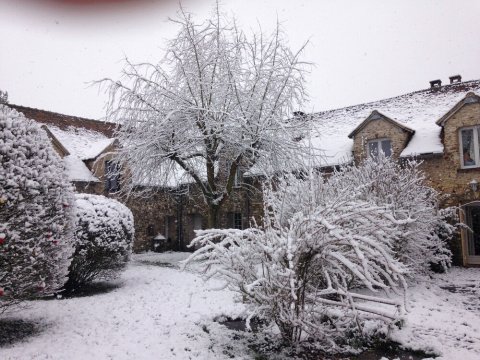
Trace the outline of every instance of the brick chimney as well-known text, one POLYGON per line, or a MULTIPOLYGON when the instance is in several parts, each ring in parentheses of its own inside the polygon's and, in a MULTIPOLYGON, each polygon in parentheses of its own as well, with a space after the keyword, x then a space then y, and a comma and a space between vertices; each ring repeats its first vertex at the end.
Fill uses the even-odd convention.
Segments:
POLYGON ((435 80, 433 80, 429 82, 430 84, 430 88, 433 89, 437 89, 441 87, 442 81, 439 79, 435 80))
POLYGON ((449 77, 450 81, 450 84, 460 83, 462 78, 461 79, 461 75, 453 75, 455 76, 451 76, 449 77))

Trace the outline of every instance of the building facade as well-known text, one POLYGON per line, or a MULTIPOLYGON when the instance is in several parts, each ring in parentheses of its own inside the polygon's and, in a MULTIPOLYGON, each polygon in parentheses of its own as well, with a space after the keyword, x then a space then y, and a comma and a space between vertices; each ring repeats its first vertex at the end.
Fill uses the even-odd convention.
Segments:
POLYGON ((461 82, 459 76, 453 76, 450 84, 444 86, 438 81, 434 81, 428 89, 380 101, 314 114, 313 118, 319 135, 317 141, 320 148, 326 132, 335 133, 337 148, 326 149, 326 160, 331 166, 349 161, 359 163, 368 156, 373 156, 381 150, 388 156, 398 159, 416 159, 422 162, 421 167, 426 177, 426 183, 441 193, 441 207, 456 206, 459 210, 459 219, 470 228, 463 227, 458 235, 452 240, 451 245, 454 256, 453 262, 458 265, 471 266, 480 265, 480 186, 477 185, 480 179, 480 81, 461 82), (338 150, 343 148, 343 153, 339 155, 338 150))
MULTIPOLYGON (((134 251, 139 252, 149 250, 189 250, 188 245, 194 237, 194 230, 206 228, 207 211, 200 192, 194 184, 183 184, 178 188, 139 188, 138 193, 134 193, 127 197, 119 195, 122 185, 122 180, 113 160, 118 143, 114 138, 115 125, 111 123, 65 115, 43 110, 10 104, 5 104, 40 124, 51 141, 52 146, 64 162, 68 176, 75 188, 76 192, 96 194, 114 198, 124 203, 133 212, 136 232, 134 246, 134 251)), ((253 178, 240 178, 232 193, 223 206, 223 210, 219 215, 220 227, 247 228, 252 218, 261 219, 263 207, 260 195, 260 184, 253 178)))
MULTIPOLYGON (((351 162, 360 163, 365 158, 381 151, 398 160, 414 158, 421 161, 427 183, 442 194, 441 206, 458 206, 460 219, 470 228, 463 227, 451 244, 454 255, 454 263, 467 266, 480 265, 480 80, 462 82, 460 76, 453 76, 449 84, 442 86, 440 81, 433 81, 427 89, 379 101, 311 114, 307 116, 313 127, 309 142, 321 156, 319 167, 325 170, 351 162)), ((194 231, 207 227, 207 210, 200 192, 194 184, 183 184, 176 188, 159 188, 139 189, 140 196, 131 196, 127 199, 118 197, 121 181, 112 160, 118 144, 114 138, 114 124, 75 117, 14 105, 9 105, 30 118, 42 124, 55 149, 64 160, 71 180, 77 191, 98 194, 116 198, 126 204, 134 213, 136 233, 134 251, 157 250, 186 250, 187 246, 194 237, 194 231)), ((246 177, 241 179, 224 205, 219 216, 219 226, 226 228, 247 228, 253 221, 260 222, 263 210, 259 178, 246 177)))

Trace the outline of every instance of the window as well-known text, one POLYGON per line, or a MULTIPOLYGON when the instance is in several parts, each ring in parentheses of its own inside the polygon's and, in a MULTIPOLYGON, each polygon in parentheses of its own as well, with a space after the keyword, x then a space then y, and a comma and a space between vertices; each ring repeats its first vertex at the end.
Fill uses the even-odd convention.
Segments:
POLYGON ((479 167, 480 161, 479 143, 480 131, 480 126, 473 126, 475 127, 462 128, 459 133, 460 141, 460 150, 461 168, 470 168, 479 167))
POLYGON ((237 167, 234 179, 233 186, 234 188, 238 188, 241 187, 242 178, 242 174, 240 169, 241 168, 237 167))
POLYGON ((175 235, 175 216, 166 216, 164 220, 164 233, 167 240, 171 238, 175 235))
POLYGON ((376 140, 372 140, 368 141, 367 145, 368 151, 368 156, 371 157, 376 157, 379 153, 380 149, 386 157, 390 157, 392 155, 392 151, 391 140, 389 139, 374 139, 376 140))
POLYGON ((153 224, 149 224, 151 225, 148 225, 146 230, 147 236, 154 236, 155 234, 155 228, 153 224))
POLYGON ((115 192, 120 190, 120 169, 119 164, 113 161, 108 160, 106 161, 105 162, 105 190, 109 192, 115 192))
POLYGON ((193 214, 192 217, 193 225, 193 229, 196 230, 201 230, 202 228, 202 216, 199 214, 193 214))
POLYGON ((236 229, 241 229, 243 228, 242 219, 242 214, 240 213, 234 213, 233 216, 233 227, 236 229))

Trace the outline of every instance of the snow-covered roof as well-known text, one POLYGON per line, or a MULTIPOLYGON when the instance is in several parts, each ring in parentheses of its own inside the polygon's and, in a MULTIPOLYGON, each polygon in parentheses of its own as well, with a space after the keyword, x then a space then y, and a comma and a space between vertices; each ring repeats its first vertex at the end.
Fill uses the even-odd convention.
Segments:
POLYGON ((41 124, 51 138, 61 149, 66 150, 63 160, 64 161, 68 176, 71 181, 98 182, 99 181, 91 172, 82 160, 96 159, 114 140, 112 137, 115 129, 115 124, 61 114, 49 111, 17 105, 12 104, 8 104, 9 107, 13 108, 22 113, 27 117, 41 124))
POLYGON ((53 125, 48 125, 48 128, 55 137, 68 151, 70 155, 63 158, 69 179, 72 181, 93 182, 100 181, 93 175, 84 162, 84 160, 96 159, 108 146, 112 144, 115 140, 99 132, 79 127, 70 126, 65 129, 61 129, 53 125))
POLYGON ((89 160, 94 159, 100 155, 105 149, 115 141, 115 139, 110 138, 99 132, 71 126, 65 130, 63 130, 55 126, 49 125, 48 128, 70 153, 82 160, 89 160))
POLYGON ((83 161, 74 155, 66 155, 63 159, 66 169, 67 175, 70 181, 95 182, 99 181, 90 171, 83 161))
POLYGON ((470 92, 480 94, 480 80, 475 80, 444 86, 437 89, 427 89, 387 99, 343 108, 320 112, 312 114, 314 128, 311 139, 312 145, 323 153, 322 166, 329 166, 349 162, 352 158, 353 140, 347 137, 375 110, 415 132, 407 146, 402 152, 400 156, 405 157, 426 154, 443 154, 443 146, 440 139, 441 127, 435 123, 470 92))

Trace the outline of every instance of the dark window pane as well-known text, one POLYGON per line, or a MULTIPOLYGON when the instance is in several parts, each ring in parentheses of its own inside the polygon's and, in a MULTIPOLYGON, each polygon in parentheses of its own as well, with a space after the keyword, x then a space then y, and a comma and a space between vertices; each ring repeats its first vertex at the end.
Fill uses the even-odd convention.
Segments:
POLYGON ((118 164, 118 163, 111 161, 105 161, 105 190, 111 192, 115 192, 120 190, 120 168, 118 164))
POLYGON ((237 229, 242 229, 242 214, 240 213, 235 213, 234 216, 234 228, 237 229))
POLYGON ((382 150, 384 154, 386 157, 390 157, 392 154, 391 141, 389 140, 382 140, 381 143, 382 150))
POLYGON ((373 141, 368 143, 368 152, 369 156, 374 157, 376 157, 378 154, 378 143, 377 141, 373 141))
POLYGON ((473 133, 473 129, 466 129, 461 131, 462 149, 463 165, 466 166, 471 166, 476 165, 476 163, 474 159, 475 158, 474 145, 473 133))

